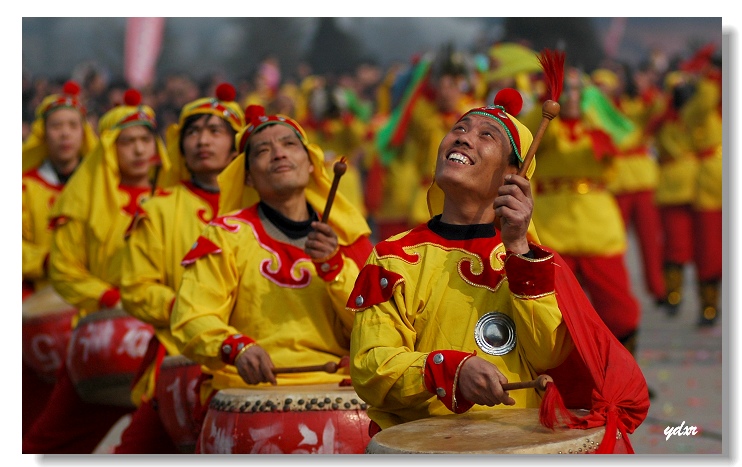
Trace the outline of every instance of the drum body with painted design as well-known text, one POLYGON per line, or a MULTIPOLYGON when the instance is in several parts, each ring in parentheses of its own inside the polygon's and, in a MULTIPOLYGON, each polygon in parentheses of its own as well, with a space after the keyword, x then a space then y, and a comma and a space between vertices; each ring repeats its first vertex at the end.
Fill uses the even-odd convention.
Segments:
POLYGON ((106 308, 84 317, 73 330, 68 349, 67 360, 67 367, 70 378, 81 398, 87 402, 125 407, 134 407, 130 394, 133 381, 139 370, 150 340, 154 334, 154 327, 133 317, 120 308, 106 308))
POLYGON ((277 386, 264 389, 225 389, 218 392, 211 401, 201 432, 201 451, 207 453, 319 454, 362 454, 369 440, 368 429, 370 421, 366 412, 367 405, 360 399, 351 386, 340 386, 336 384, 277 386))

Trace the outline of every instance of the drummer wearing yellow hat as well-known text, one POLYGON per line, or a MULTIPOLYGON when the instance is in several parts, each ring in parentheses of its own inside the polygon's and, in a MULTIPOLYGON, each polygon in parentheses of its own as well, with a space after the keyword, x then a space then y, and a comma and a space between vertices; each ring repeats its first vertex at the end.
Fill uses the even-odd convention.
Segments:
MULTIPOLYGON (((50 286, 48 280, 48 262, 51 239, 48 216, 52 206, 69 178, 77 167, 84 154, 90 151, 98 140, 86 117, 86 109, 79 95, 80 87, 73 81, 68 81, 59 93, 46 96, 36 109, 31 131, 22 148, 22 262, 23 298, 50 286)), ((38 379, 35 373, 24 362, 23 383, 23 433, 25 433, 39 414, 44 402, 54 386, 38 379)))
MULTIPOLYGON (((104 114, 99 121, 100 140, 91 153, 86 156, 62 192, 51 213, 53 231, 49 265, 51 282, 57 292, 79 311, 73 320, 73 328, 83 316, 118 305, 122 249, 124 245, 124 233, 141 201, 150 195, 154 162, 160 160, 164 174, 169 168, 164 145, 157 134, 154 111, 148 106, 141 104, 141 96, 135 89, 125 92, 125 102, 104 114)), ((132 409, 85 402, 78 395, 64 363, 57 376, 57 382, 42 415, 23 438, 23 453, 91 453, 114 423, 132 409)))
MULTIPOLYGON (((534 203, 529 180, 536 166, 530 165, 519 175, 533 139, 531 131, 515 118, 523 103, 519 91, 508 87, 497 94, 493 105, 472 109, 456 122, 440 143, 437 153, 435 176, 427 195, 431 220, 407 232, 401 233, 377 244, 357 280, 346 307, 355 312, 350 359, 353 386, 360 397, 369 404, 370 434, 413 420, 468 411, 488 410, 501 405, 537 409, 544 400, 546 414, 556 406, 536 390, 504 391, 503 383, 533 380, 540 374, 560 369, 573 376, 581 370, 574 365, 575 355, 585 355, 584 339, 602 339, 612 349, 602 352, 589 344, 589 357, 630 359, 590 307, 580 285, 556 252, 540 245, 530 222, 534 203)), ((570 404, 574 404, 576 392, 591 393, 591 387, 577 388, 567 376, 570 404)), ((607 366, 587 359, 589 369, 599 374, 607 366)), ((627 382, 632 391, 641 392, 643 379, 627 382)), ((580 408, 591 408, 590 396, 578 398, 580 408)), ((635 421, 622 417, 620 423, 633 429, 635 421)), ((603 376, 596 375, 594 386, 602 384, 603 376)))
POLYGON ((48 283, 47 272, 49 248, 51 233, 48 227, 49 210, 67 181, 77 167, 82 157, 92 149, 97 141, 97 137, 86 119, 86 109, 79 97, 80 87, 73 81, 69 81, 64 85, 61 93, 47 96, 36 109, 36 118, 32 125, 31 133, 22 148, 23 188, 22 204, 23 218, 22 226, 23 233, 22 256, 24 291, 33 292, 48 283))
POLYGON ((180 355, 179 351, 170 331, 170 313, 183 270, 179 263, 204 228, 217 214, 220 194, 217 177, 237 155, 235 136, 245 125, 244 112, 236 101, 236 89, 229 83, 221 83, 216 87, 214 96, 200 98, 188 103, 182 108, 178 122, 167 128, 166 139, 171 168, 161 182, 168 186, 163 192, 143 203, 127 234, 127 244, 123 254, 121 289, 122 304, 129 314, 153 326, 156 332, 132 391, 132 401, 138 407, 129 426, 122 434, 120 444, 116 446, 114 453, 173 454, 182 452, 173 443, 163 425, 156 406, 155 394, 159 369, 165 356, 180 355))
POLYGON ((283 115, 266 115, 261 106, 250 106, 246 111, 247 126, 237 135, 239 156, 220 175, 220 215, 209 224, 182 262, 185 269, 172 313, 171 328, 183 355, 204 365, 205 377, 200 387, 203 416, 209 399, 219 390, 232 387, 268 389, 273 385, 337 383, 348 377, 347 368, 332 374, 317 371, 274 375, 271 368, 318 365, 339 360, 348 353, 352 315, 344 306, 358 272, 372 248, 369 238, 370 230, 363 216, 340 192, 335 193, 330 218, 320 218, 331 192, 332 182, 326 171, 322 148, 308 141, 305 131, 295 120, 283 115))

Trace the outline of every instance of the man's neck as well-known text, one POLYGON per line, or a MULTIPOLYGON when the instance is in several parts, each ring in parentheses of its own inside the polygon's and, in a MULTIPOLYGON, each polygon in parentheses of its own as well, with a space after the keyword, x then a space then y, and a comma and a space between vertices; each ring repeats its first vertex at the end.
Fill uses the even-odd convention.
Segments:
POLYGON ((192 180, 194 185, 208 192, 219 192, 219 187, 217 179, 219 173, 192 173, 192 180))
POLYGON ((308 220, 310 217, 310 212, 308 211, 306 198, 303 196, 298 196, 283 200, 262 200, 262 202, 288 219, 295 222, 300 222, 308 220))
POLYGON ((492 204, 487 205, 479 203, 454 201, 448 198, 444 201, 443 211, 441 221, 447 224, 463 225, 484 224, 489 224, 494 222, 495 218, 495 212, 492 204))
POLYGON ((66 161, 61 161, 50 158, 48 158, 58 176, 65 179, 68 178, 75 169, 80 161, 80 157, 66 161))

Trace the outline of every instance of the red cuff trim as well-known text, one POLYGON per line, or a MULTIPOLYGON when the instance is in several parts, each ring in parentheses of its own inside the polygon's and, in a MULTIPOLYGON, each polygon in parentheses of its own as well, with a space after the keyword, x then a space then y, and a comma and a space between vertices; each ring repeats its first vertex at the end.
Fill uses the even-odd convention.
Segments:
POLYGON ((349 310, 360 310, 389 300, 393 294, 393 291, 397 284, 404 281, 402 276, 376 265, 369 264, 363 267, 359 274, 346 306, 349 310))
POLYGON ((244 347, 255 342, 254 340, 241 334, 235 334, 230 336, 223 341, 220 354, 222 361, 229 365, 233 365, 237 356, 244 347))
POLYGON ((100 307, 111 308, 119 302, 120 298, 120 293, 118 289, 110 289, 103 293, 103 294, 99 300, 100 307))
POLYGON ((200 235, 189 252, 185 256, 181 262, 181 265, 187 266, 193 263, 198 259, 209 254, 216 254, 222 252, 221 248, 208 239, 200 235))
POLYGON ((539 298, 554 292, 555 288, 553 256, 551 252, 542 249, 535 245, 531 244, 530 247, 534 255, 533 259, 510 252, 509 251, 505 262, 505 267, 511 293, 523 298, 539 298))
POLYGON ((430 353, 427 357, 424 372, 424 381, 426 389, 437 396, 440 401, 450 410, 455 413, 463 413, 470 409, 474 404, 466 400, 458 389, 458 376, 460 368, 466 360, 477 354, 451 350, 438 350, 430 353))
POLYGON ((48 225, 49 230, 53 230, 65 224, 69 220, 67 216, 62 215, 52 218, 49 222, 49 227, 48 225))
POLYGON ((328 282, 334 280, 340 272, 343 266, 343 256, 338 248, 338 250, 329 260, 318 262, 314 261, 315 268, 319 277, 328 282))
POLYGON ((175 298, 174 296, 170 303, 168 309, 171 315, 173 310, 174 306, 177 296, 175 298))

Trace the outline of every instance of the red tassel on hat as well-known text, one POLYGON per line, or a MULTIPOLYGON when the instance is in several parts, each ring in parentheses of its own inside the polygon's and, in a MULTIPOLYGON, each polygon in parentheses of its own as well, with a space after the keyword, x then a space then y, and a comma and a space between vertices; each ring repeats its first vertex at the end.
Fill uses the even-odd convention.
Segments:
POLYGON ((80 92, 80 87, 78 83, 74 81, 70 80, 65 83, 62 89, 62 93, 72 96, 77 96, 80 92))
POLYGON ((494 104, 503 106, 506 112, 511 115, 516 116, 519 114, 522 109, 523 101, 521 94, 516 89, 510 88, 504 88, 497 93, 494 100, 494 104))

